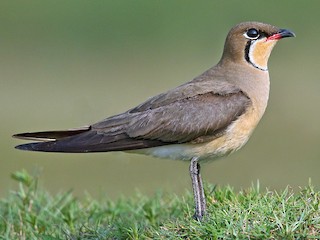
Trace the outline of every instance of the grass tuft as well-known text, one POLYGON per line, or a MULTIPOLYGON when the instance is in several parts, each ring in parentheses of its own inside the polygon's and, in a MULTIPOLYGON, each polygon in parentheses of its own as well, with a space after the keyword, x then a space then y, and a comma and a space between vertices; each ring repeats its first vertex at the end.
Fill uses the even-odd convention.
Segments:
POLYGON ((248 189, 236 192, 230 187, 217 188, 210 185, 205 186, 208 205, 208 214, 202 223, 192 219, 194 209, 192 194, 186 193, 183 197, 157 192, 153 197, 148 197, 138 194, 131 198, 121 198, 116 201, 112 201, 108 199, 97 200, 89 196, 82 200, 75 198, 71 191, 52 196, 42 189, 38 189, 38 176, 32 176, 25 171, 20 171, 12 174, 12 178, 19 183, 19 190, 11 192, 6 198, 0 200, 0 239, 43 239, 47 240, 64 239, 172 239, 301 239, 320 239, 320 213, 319 209, 320 197, 311 184, 301 189, 298 193, 294 193, 289 187, 280 192, 266 190, 261 192, 258 184, 248 189))

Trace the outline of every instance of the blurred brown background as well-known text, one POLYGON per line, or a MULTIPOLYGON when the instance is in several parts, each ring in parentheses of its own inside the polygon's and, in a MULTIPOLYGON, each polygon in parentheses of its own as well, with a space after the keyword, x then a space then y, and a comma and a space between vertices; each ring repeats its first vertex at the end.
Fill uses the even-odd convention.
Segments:
POLYGON ((265 22, 293 30, 298 37, 281 41, 274 50, 269 62, 271 81, 271 93, 269 105, 265 116, 248 143, 242 150, 227 158, 203 165, 203 176, 206 181, 221 185, 229 184, 237 189, 248 187, 259 179, 262 187, 281 188, 290 185, 295 188, 306 185, 310 177, 314 185, 320 186, 320 106, 320 18, 319 13, 320 1, 200 1, 172 0, 152 1, 148 0, 126 1, 47 1, 0 1, 0 112, 1 116, 0 135, 0 197, 17 186, 10 178, 10 173, 24 168, 31 172, 41 171, 41 185, 53 193, 71 189, 80 197, 87 191, 93 195, 106 194, 111 197, 130 196, 137 189, 146 194, 151 194, 158 189, 180 194, 187 189, 191 190, 187 163, 121 153, 73 154, 34 153, 15 150, 14 146, 23 142, 10 137, 17 132, 72 128, 92 123, 135 106, 150 97, 188 81, 213 65, 219 60, 226 35, 230 28, 238 22, 252 20, 265 22))

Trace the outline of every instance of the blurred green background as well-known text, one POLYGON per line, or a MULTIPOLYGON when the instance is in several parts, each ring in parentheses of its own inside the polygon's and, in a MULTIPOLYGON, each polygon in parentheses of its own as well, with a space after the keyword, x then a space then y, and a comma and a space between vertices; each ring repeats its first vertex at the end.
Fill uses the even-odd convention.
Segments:
POLYGON ((32 172, 41 171, 41 184, 53 193, 71 189, 80 197, 86 192, 96 196, 104 193, 113 198, 123 195, 129 196, 137 189, 146 194, 151 194, 160 189, 180 194, 187 189, 191 190, 187 163, 122 153, 74 154, 36 153, 15 150, 14 146, 23 142, 10 137, 18 132, 71 128, 93 123, 111 115, 127 110, 150 97, 188 81, 216 63, 221 55, 225 37, 230 28, 239 22, 252 20, 265 22, 293 30, 298 37, 281 41, 274 50, 269 62, 271 81, 271 96, 266 114, 247 145, 240 151, 227 158, 203 165, 203 176, 206 181, 221 185, 229 184, 237 189, 248 187, 259 179, 261 186, 278 189, 289 185, 295 188, 306 185, 310 177, 314 185, 320 186, 320 93, 320 30, 319 1, 190 1, 182 0, 90 1, 86 0, 68 1, 16 1, 0 1, 0 112, 1 116, 0 135, 1 164, 0 173, 0 196, 4 196, 15 184, 9 177, 11 172, 24 168, 32 172))

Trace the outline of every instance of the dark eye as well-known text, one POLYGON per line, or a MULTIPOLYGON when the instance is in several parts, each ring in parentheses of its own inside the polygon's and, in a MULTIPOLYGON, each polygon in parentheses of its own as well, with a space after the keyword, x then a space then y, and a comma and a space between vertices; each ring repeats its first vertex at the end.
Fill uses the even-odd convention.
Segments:
POLYGON ((248 32, 245 33, 245 37, 249 38, 250 39, 257 39, 259 36, 259 31, 257 29, 253 28, 250 29, 246 31, 248 32))

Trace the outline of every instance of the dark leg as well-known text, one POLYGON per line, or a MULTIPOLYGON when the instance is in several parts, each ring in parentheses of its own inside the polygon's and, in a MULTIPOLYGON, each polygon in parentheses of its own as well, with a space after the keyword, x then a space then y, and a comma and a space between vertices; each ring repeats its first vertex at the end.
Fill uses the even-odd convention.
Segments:
POLYGON ((200 165, 198 162, 198 158, 192 158, 190 166, 190 172, 194 197, 195 205, 195 211, 194 218, 197 220, 201 221, 206 212, 206 203, 203 186, 201 177, 200 172, 200 165))

